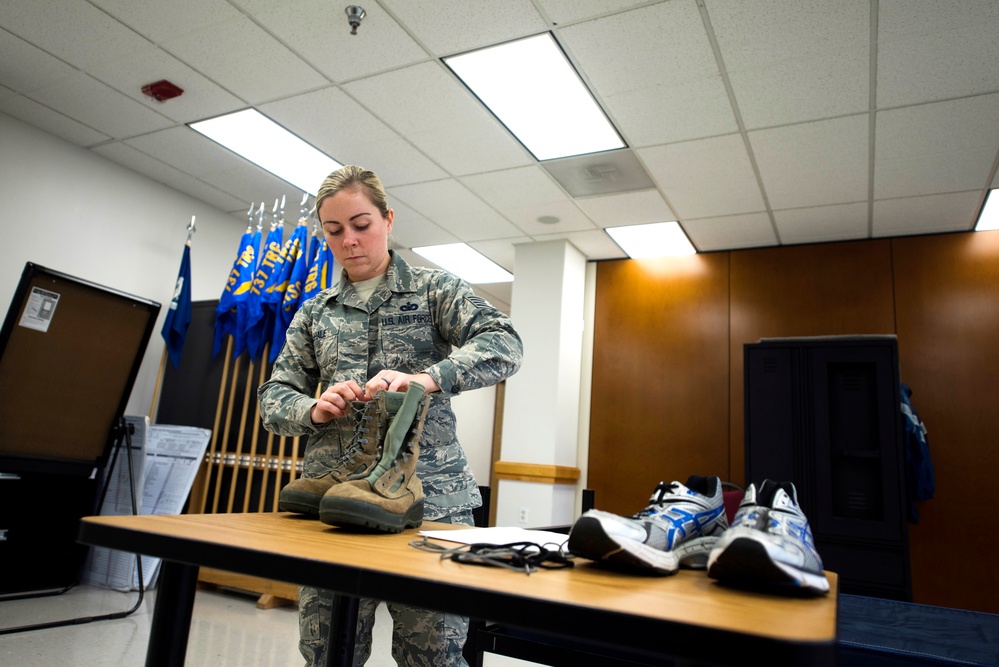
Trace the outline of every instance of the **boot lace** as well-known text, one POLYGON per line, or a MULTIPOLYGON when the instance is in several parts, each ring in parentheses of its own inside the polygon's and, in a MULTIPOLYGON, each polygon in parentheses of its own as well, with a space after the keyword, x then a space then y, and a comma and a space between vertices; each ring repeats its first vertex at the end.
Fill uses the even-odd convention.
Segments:
POLYGON ((355 422, 352 440, 350 445, 340 458, 337 464, 353 464, 357 454, 363 451, 369 440, 366 436, 371 431, 367 423, 374 419, 367 411, 367 403, 356 402, 352 402, 351 405, 355 422))

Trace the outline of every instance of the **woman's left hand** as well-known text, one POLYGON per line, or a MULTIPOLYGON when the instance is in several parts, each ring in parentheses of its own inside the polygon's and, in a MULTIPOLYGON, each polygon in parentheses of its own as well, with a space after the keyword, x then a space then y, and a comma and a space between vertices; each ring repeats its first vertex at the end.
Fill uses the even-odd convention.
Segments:
POLYGON ((380 390, 405 392, 411 382, 415 382, 423 386, 428 393, 438 391, 439 387, 432 377, 427 373, 409 374, 391 370, 382 370, 365 384, 365 395, 370 400, 380 390))

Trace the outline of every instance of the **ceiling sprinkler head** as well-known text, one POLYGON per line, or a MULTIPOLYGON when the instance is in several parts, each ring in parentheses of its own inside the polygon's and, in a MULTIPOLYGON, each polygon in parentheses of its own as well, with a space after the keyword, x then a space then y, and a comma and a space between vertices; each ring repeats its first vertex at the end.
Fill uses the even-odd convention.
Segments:
POLYGON ((354 5, 346 6, 345 12, 348 18, 348 22, 351 27, 351 35, 357 35, 357 30, 366 14, 364 9, 359 6, 354 5))

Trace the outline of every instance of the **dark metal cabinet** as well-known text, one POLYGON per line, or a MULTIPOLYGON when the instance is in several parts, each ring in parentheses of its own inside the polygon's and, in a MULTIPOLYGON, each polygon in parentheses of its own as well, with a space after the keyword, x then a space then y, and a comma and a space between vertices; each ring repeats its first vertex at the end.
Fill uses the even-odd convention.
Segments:
POLYGON ((826 569, 838 573, 841 592, 903 600, 911 600, 902 433, 897 342, 894 336, 840 336, 766 339, 744 346, 746 482, 759 484, 765 479, 794 482, 826 569))

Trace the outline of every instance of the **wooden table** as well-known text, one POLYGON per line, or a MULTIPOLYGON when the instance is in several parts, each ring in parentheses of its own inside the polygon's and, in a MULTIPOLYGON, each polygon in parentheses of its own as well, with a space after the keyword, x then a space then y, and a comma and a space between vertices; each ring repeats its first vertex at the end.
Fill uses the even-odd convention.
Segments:
MULTIPOLYGON (((708 663, 743 664, 753 655, 771 664, 831 665, 835 663, 837 576, 827 572, 832 587, 828 597, 796 598, 727 588, 708 578, 704 572, 683 570, 671 577, 639 577, 610 572, 579 558, 574 568, 524 573, 451 561, 411 547, 408 542, 419 538, 417 529, 386 535, 351 532, 286 513, 92 516, 81 520, 80 542, 163 558, 146 665, 183 665, 199 568, 204 566, 297 584, 319 586, 337 591, 355 602, 361 596, 439 609, 573 641, 577 645, 597 648, 620 647, 653 663, 670 658, 708 663)), ((344 638, 331 637, 331 661, 342 655, 344 638)), ((444 530, 461 527, 425 522, 421 529, 444 530)))

